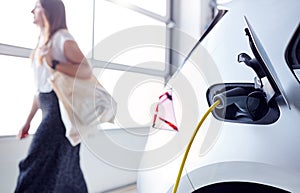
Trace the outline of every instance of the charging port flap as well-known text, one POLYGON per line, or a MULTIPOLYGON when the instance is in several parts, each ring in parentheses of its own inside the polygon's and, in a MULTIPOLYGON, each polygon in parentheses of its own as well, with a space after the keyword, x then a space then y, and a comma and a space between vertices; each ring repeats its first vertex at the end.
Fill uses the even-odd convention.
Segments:
POLYGON ((274 95, 281 95, 283 99, 289 108, 290 108, 290 106, 286 97, 282 86, 278 78, 269 58, 264 49, 259 39, 255 33, 253 28, 250 24, 249 20, 245 17, 244 18, 245 20, 248 27, 248 28, 245 29, 246 35, 248 36, 251 49, 255 57, 258 66, 253 65, 253 69, 257 74, 259 78, 264 78, 259 76, 261 76, 262 75, 256 72, 260 69, 266 77, 265 82, 266 87, 262 87, 265 85, 261 84, 262 88, 266 93, 268 97, 268 100, 270 100, 272 92, 274 92, 274 95))

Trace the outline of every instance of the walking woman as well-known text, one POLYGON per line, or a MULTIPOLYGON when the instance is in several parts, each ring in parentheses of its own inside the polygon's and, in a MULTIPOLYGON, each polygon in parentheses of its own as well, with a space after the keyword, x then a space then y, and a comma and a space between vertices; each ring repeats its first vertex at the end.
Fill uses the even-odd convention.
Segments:
POLYGON ((61 118, 59 107, 58 99, 48 80, 51 75, 49 67, 71 76, 75 76, 81 78, 88 78, 92 75, 92 70, 76 42, 67 29, 64 3, 60 0, 39 0, 32 11, 34 18, 34 22, 40 29, 40 33, 37 46, 32 55, 32 62, 36 86, 38 91, 34 98, 31 110, 25 124, 19 132, 18 137, 22 139, 28 136, 31 121, 39 108, 42 110, 42 120, 32 140, 27 157, 19 163, 19 174, 15 193, 88 193, 87 188, 83 174, 80 167, 80 159, 79 157, 80 145, 73 147, 65 136, 65 128, 61 118))

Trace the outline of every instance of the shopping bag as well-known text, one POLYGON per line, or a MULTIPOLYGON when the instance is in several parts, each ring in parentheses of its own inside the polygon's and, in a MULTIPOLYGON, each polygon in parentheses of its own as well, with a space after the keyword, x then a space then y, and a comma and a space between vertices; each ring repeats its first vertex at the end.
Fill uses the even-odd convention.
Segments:
POLYGON ((72 145, 75 146, 81 142, 81 138, 86 136, 96 130, 98 125, 105 122, 109 122, 113 123, 115 116, 117 107, 117 103, 114 99, 99 82, 95 76, 91 76, 91 78, 87 79, 74 78, 58 71, 54 71, 52 76, 49 80, 51 84, 53 89, 58 97, 62 120, 66 128, 66 136, 69 140, 72 145))

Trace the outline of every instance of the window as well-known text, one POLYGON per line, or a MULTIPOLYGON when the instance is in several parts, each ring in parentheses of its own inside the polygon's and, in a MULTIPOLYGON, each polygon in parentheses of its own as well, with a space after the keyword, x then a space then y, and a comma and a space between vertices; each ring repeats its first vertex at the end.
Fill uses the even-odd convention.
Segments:
MULTIPOLYGON (((113 125, 104 126, 105 128, 126 127, 146 127, 150 126, 150 111, 153 106, 152 102, 157 101, 157 97, 162 89, 165 72, 166 58, 166 49, 163 43, 167 44, 166 39, 167 4, 167 0, 157 0, 153 1, 145 0, 141 1, 131 0, 127 2, 133 5, 129 7, 119 4, 119 0, 62 0, 65 3, 68 29, 74 37, 85 55, 95 64, 101 63, 100 68, 95 68, 94 71, 101 82, 110 93, 114 94, 125 102, 124 110, 128 111, 132 122, 113 125), (108 40, 113 36, 123 35, 123 31, 134 29, 143 26, 157 26, 161 29, 158 34, 152 34, 152 36, 159 39, 162 45, 157 45, 153 44, 149 45, 138 44, 134 47, 127 47, 114 54, 113 57, 106 58, 97 52, 97 46, 108 40), (123 98, 116 92, 124 83, 123 78, 141 82, 130 82, 126 85, 129 91, 128 95, 123 98), (104 63, 112 63, 106 68, 102 68, 104 63), (138 100, 142 98, 143 102, 138 100)), ((33 98, 35 91, 31 66, 31 62, 28 58, 30 50, 36 46, 39 30, 33 23, 33 16, 31 12, 37 0, 22 1, 18 0, 10 0, 0 7, 1 26, 0 47, 0 61, 1 69, 0 86, 2 90, 1 107, 0 114, 4 117, 0 127, 0 136, 7 135, 16 135, 19 130, 24 124, 31 107, 33 98)), ((31 125, 30 133, 34 133, 41 119, 41 113, 38 112, 31 125)), ((118 42, 114 42, 109 46, 119 48, 118 42)), ((147 39, 147 34, 141 33, 137 36, 147 39)), ((130 39, 134 40, 135 36, 130 35, 130 39)))
POLYGON ((94 54, 94 59, 102 61, 106 61, 131 66, 136 66, 137 63, 152 61, 157 61, 161 64, 156 63, 153 65, 147 66, 147 68, 161 70, 165 69, 165 47, 157 47, 157 45, 143 45, 143 39, 145 40, 153 38, 161 43, 166 43, 166 37, 165 23, 161 22, 137 12, 117 5, 107 1, 96 1, 95 6, 95 32, 94 43, 95 47, 94 54), (156 33, 149 34, 149 26, 161 26, 163 30, 160 30, 156 33), (142 29, 135 29, 138 25, 142 29), (145 30, 143 32, 143 25, 145 30))
POLYGON ((36 46, 37 36, 38 32, 36 27, 33 24, 33 16, 30 11, 34 8, 36 0, 28 0, 24 1, 18 0, 9 0, 1 3, 3 4, 0 6, 0 15, 1 21, 0 19, 1 30, 0 43, 30 48, 34 48, 36 46))
POLYGON ((92 49, 93 20, 93 0, 63 0, 63 1, 65 5, 67 21, 67 25, 70 32, 71 32, 81 49, 84 54, 87 55, 92 49))
MULTIPOLYGON (((35 89, 33 81, 33 76, 31 67, 31 63, 30 59, 8 56, 0 55, 1 66, 0 77, 1 96, 0 105, 1 106, 0 111, 1 118, 0 131, 0 135, 13 135, 17 134, 19 130, 25 123, 28 114, 31 108, 33 97, 35 93, 35 89)), ((33 121, 31 125, 30 133, 34 133, 36 128, 37 128, 40 117, 40 111, 33 121)))
MULTIPOLYGON (((126 1, 132 4, 140 7, 162 16, 166 16, 167 12, 167 0, 128 0, 126 1)), ((123 1, 125 0, 121 0, 123 1)))

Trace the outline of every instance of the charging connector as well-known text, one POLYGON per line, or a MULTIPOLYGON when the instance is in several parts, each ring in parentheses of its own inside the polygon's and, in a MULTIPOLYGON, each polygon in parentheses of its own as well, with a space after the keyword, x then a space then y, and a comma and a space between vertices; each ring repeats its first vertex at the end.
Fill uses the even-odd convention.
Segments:
POLYGON ((245 111, 246 109, 245 103, 249 91, 241 87, 236 87, 231 89, 215 95, 213 98, 213 102, 220 101, 220 104, 215 108, 219 109, 223 109, 232 104, 236 104, 241 111, 245 111))

